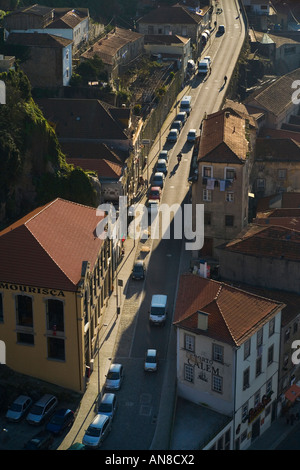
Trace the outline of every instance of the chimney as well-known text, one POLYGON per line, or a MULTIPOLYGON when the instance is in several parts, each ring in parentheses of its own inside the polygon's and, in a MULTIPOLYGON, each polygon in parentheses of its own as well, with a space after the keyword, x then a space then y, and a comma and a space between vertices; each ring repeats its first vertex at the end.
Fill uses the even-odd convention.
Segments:
POLYGON ((198 326, 197 324, 198 329, 202 330, 207 331, 208 327, 208 315, 210 315, 206 313, 198 310, 198 326))

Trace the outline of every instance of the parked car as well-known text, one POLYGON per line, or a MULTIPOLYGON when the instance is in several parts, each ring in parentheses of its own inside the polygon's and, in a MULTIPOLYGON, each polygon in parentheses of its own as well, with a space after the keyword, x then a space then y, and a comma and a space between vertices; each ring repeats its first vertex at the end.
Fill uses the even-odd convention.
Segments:
POLYGON ((156 172, 153 177, 152 182, 152 186, 160 186, 158 187, 163 188, 164 183, 165 179, 164 173, 160 172, 156 172))
POLYGON ((145 278, 145 264, 143 260, 137 260, 134 264, 134 266, 132 272, 132 278, 137 280, 141 280, 145 278))
POLYGON ((117 407, 117 396, 113 393, 105 393, 100 401, 98 405, 98 413, 108 416, 113 420, 117 407))
POLYGON ((44 430, 42 430, 34 436, 24 445, 24 449, 27 450, 48 450, 52 444, 54 440, 54 438, 53 434, 48 431, 44 430))
POLYGON ((122 384, 124 377, 124 373, 123 366, 120 364, 111 364, 107 375, 106 378, 105 388, 108 390, 119 390, 122 384))
POLYGON ((178 133, 180 133, 182 129, 183 125, 182 121, 178 120, 174 120, 171 126, 171 129, 177 129, 178 131, 178 133))
POLYGON ((219 35, 223 35, 225 32, 225 26, 221 24, 222 25, 219 25, 217 33, 219 35))
POLYGON ((102 414, 97 414, 90 425, 86 431, 82 440, 82 444, 89 448, 98 448, 102 442, 107 436, 111 430, 112 422, 110 417, 102 414))
POLYGON ((29 409, 32 404, 32 399, 28 396, 24 395, 20 395, 19 397, 14 400, 14 402, 10 405, 6 414, 6 419, 10 421, 18 422, 19 421, 25 416, 29 409))
POLYGON ((204 60, 206 60, 210 63, 208 64, 211 65, 211 56, 206 56, 205 55, 204 60))
POLYGON ((168 150, 162 150, 159 152, 158 159, 158 160, 163 159, 167 161, 169 160, 169 154, 168 150))
POLYGON ((51 417, 51 418, 48 424, 47 423, 46 429, 54 434, 58 435, 60 434, 66 429, 72 426, 73 423, 75 418, 74 413, 71 409, 64 408, 59 410, 51 417))
POLYGON ((168 167, 167 162, 163 159, 161 159, 157 161, 156 167, 156 171, 158 172, 162 172, 166 175, 168 172, 168 167))
POLYGON ((155 200, 156 199, 160 201, 161 197, 161 193, 162 193, 161 187, 157 186, 151 186, 149 193, 149 199, 155 200))
POLYGON ((76 442, 70 446, 67 450, 86 450, 86 448, 82 443, 76 442))
POLYGON ((196 129, 190 129, 187 135, 187 141, 193 143, 194 143, 196 139, 196 129))
POLYGON ((38 400, 31 408, 26 418, 27 422, 34 425, 39 425, 43 423, 54 412, 58 402, 57 398, 53 395, 49 394, 46 394, 38 400))
POLYGON ((172 128, 169 133, 167 139, 167 141, 172 143, 177 142, 177 141, 179 134, 178 130, 172 128))
POLYGON ((188 117, 187 113, 184 111, 182 111, 178 113, 175 118, 176 121, 181 121, 183 126, 186 122, 188 117))
POLYGON ((153 214, 156 215, 158 214, 159 206, 159 200, 157 199, 149 199, 147 203, 147 206, 149 214, 153 214))
POLYGON ((157 349, 148 349, 145 356, 144 369, 145 371, 149 372, 153 372, 157 371, 158 365, 157 349))

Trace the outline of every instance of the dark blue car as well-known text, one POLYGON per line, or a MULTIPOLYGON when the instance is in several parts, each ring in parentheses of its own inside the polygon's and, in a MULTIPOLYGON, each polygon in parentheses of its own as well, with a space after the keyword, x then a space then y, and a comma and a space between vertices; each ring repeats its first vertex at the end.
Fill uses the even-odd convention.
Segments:
POLYGON ((66 409, 61 409, 59 410, 54 414, 49 422, 46 427, 47 431, 49 431, 56 435, 61 434, 64 430, 72 425, 74 421, 74 413, 72 410, 68 409, 64 408, 66 409))

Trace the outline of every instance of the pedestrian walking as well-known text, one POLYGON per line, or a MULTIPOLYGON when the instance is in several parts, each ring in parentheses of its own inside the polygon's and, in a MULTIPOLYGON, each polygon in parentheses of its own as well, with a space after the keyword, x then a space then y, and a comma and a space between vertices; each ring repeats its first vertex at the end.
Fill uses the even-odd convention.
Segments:
POLYGON ((225 74, 224 81, 225 85, 227 81, 227 76, 225 74))

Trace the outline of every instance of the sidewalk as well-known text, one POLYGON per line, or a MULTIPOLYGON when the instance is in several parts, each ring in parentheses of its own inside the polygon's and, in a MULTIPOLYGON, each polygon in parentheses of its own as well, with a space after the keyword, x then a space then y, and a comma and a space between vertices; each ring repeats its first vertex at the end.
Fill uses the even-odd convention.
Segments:
MULTIPOLYGON (((295 426, 300 422, 295 420, 292 425, 291 422, 287 423, 286 418, 280 415, 271 425, 269 429, 264 432, 261 436, 259 436, 247 450, 276 450, 277 446, 293 431, 293 427, 295 426)), ((300 413, 300 402, 295 402, 294 406, 290 409, 292 414, 300 413)))

